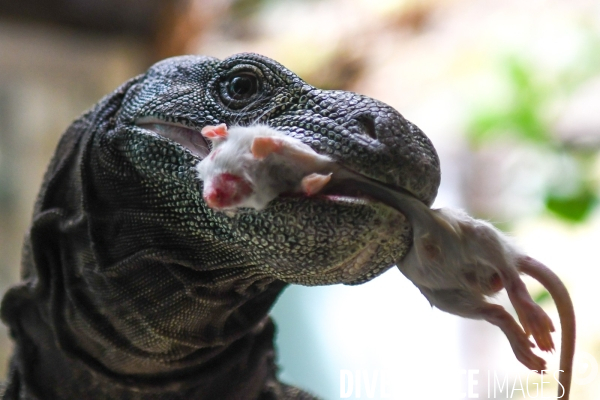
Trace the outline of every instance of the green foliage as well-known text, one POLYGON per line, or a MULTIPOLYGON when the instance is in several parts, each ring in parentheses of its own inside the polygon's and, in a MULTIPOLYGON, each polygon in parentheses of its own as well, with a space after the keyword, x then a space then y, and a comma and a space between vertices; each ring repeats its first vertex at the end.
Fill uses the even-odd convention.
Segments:
POLYGON ((600 52, 600 39, 591 40, 587 50, 582 56, 580 61, 551 79, 543 80, 541 71, 537 70, 535 66, 521 58, 511 57, 502 62, 499 70, 508 94, 505 99, 497 99, 493 106, 480 109, 475 112, 468 126, 467 137, 471 145, 476 148, 495 142, 510 140, 513 145, 533 147, 548 155, 549 165, 555 164, 560 159, 567 160, 575 169, 574 175, 565 176, 562 170, 549 178, 543 193, 543 203, 550 214, 570 223, 583 223, 599 204, 599 184, 592 179, 593 160, 598 156, 595 149, 570 146, 559 141, 553 130, 553 120, 556 116, 548 113, 549 107, 553 102, 578 88, 588 78, 600 72, 600 63, 597 56, 600 52))
POLYGON ((575 223, 584 222, 598 203, 598 195, 589 187, 585 187, 580 190, 568 196, 560 195, 550 192, 546 195, 545 202, 546 208, 555 215, 564 220, 575 223))
POLYGON ((518 140, 542 144, 546 144, 551 140, 549 127, 543 116, 543 112, 547 93, 551 90, 538 80, 532 67, 521 60, 514 58, 510 58, 504 64, 501 69, 504 76, 509 93, 509 98, 504 107, 500 106, 496 108, 481 110, 475 114, 468 130, 468 137, 473 145, 478 146, 491 140, 501 138, 510 135, 518 140))
POLYGON ((532 294, 532 299, 538 304, 542 305, 547 302, 551 302, 551 297, 548 291, 544 289, 540 289, 537 293, 532 294))

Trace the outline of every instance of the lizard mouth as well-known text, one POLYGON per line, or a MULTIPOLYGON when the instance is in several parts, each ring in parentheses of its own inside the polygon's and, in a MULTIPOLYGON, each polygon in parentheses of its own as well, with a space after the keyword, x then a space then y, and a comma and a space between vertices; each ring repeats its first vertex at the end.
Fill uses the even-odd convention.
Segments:
MULTIPOLYGON (((155 117, 149 116, 140 118, 135 121, 135 125, 140 128, 172 141, 178 144, 200 159, 205 158, 210 152, 210 146, 208 142, 201 134, 199 130, 180 123, 166 121, 155 117)), ((369 199, 359 196, 351 196, 340 193, 324 193, 309 197, 338 203, 365 204, 370 203, 369 199)), ((306 195, 295 193, 284 193, 279 197, 288 198, 299 197, 310 198, 306 195)))
POLYGON ((344 201, 350 199, 356 202, 359 201, 365 204, 382 203, 396 209, 394 197, 399 195, 404 196, 408 196, 420 202, 425 203, 415 195, 415 194, 403 187, 394 185, 387 184, 369 177, 361 173, 342 166, 337 172, 337 174, 334 173, 330 182, 323 189, 319 194, 329 199, 337 201, 344 201))
MULTIPOLYGON (((334 173, 334 178, 318 195, 310 196, 302 195, 295 193, 283 193, 281 197, 299 197, 314 199, 323 199, 330 202, 360 205, 366 205, 381 202, 381 198, 374 197, 369 193, 364 191, 364 185, 360 186, 355 183, 359 181, 370 181, 378 187, 385 186, 392 190, 407 192, 405 188, 392 187, 381 182, 375 181, 358 172, 343 168, 347 173, 342 174, 343 179, 337 179, 334 173), (355 179, 348 179, 348 175, 355 178, 359 177, 358 181, 355 179)), ((211 152, 211 146, 208 142, 201 134, 199 129, 175 122, 171 122, 152 116, 140 117, 135 121, 135 125, 144 130, 174 142, 186 149, 200 159, 204 158, 211 152)), ((414 197, 416 197, 413 193, 408 193, 414 197)))
POLYGON ((189 151, 194 155, 201 159, 205 158, 210 153, 210 145, 202 135, 199 130, 180 123, 172 122, 168 122, 155 117, 141 117, 135 121, 135 125, 140 128, 154 133, 177 143, 189 151))

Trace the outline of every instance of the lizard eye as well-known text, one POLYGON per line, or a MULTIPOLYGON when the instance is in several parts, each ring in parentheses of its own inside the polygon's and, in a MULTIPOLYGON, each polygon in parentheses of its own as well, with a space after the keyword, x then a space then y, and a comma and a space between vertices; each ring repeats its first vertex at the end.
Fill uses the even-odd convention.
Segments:
POLYGON ((230 97, 236 100, 243 100, 248 99, 255 95, 258 91, 258 81, 257 77, 252 74, 248 73, 243 73, 229 78, 227 85, 227 92, 230 97))
POLYGON ((250 104, 257 99, 258 95, 262 89, 260 80, 256 73, 245 68, 244 70, 239 70, 229 74, 220 83, 219 94, 224 105, 231 109, 238 110, 248 106, 250 104))

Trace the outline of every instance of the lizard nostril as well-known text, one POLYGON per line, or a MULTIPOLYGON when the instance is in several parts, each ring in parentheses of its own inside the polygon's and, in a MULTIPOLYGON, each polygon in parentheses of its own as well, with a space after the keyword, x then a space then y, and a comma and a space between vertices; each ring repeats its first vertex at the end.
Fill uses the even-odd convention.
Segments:
POLYGON ((361 132, 362 133, 367 135, 373 139, 377 140, 377 138, 374 118, 369 115, 362 115, 356 118, 358 122, 361 132))

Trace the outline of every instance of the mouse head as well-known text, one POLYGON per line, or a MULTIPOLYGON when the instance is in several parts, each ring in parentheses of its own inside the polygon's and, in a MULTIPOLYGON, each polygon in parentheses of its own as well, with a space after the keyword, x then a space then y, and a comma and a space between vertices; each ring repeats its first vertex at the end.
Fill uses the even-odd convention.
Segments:
POLYGON ((215 210, 225 210, 237 207, 253 193, 253 188, 250 182, 240 176, 229 173, 221 173, 209 180, 204 182, 203 198, 209 207, 215 210))

